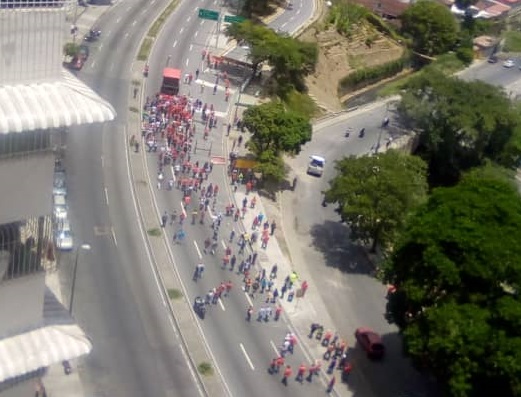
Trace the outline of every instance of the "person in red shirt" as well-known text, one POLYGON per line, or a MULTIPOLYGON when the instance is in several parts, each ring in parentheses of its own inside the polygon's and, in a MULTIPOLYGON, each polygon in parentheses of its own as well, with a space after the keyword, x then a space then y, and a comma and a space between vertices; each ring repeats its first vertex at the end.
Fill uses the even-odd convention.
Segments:
POLYGON ((290 365, 287 365, 285 369, 283 375, 282 382, 286 387, 288 383, 288 380, 291 376, 293 372, 292 369, 290 365))
POLYGON ((275 310, 275 314, 274 319, 276 321, 278 321, 283 310, 282 306, 280 305, 279 304, 275 310))
POLYGON ((296 380, 301 383, 303 382, 305 373, 307 369, 304 363, 303 363, 299 366, 298 370, 296 380))
POLYGON ((347 383, 349 376, 352 370, 352 364, 350 363, 346 363, 342 369, 342 381, 347 383))

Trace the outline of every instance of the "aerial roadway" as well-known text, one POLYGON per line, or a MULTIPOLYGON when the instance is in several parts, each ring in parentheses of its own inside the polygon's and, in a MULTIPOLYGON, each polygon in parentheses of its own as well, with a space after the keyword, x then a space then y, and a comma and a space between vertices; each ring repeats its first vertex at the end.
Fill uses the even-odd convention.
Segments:
MULTIPOLYGON (((77 243, 88 243, 93 247, 90 252, 81 254, 76 283, 75 317, 93 341, 94 350, 82 363, 80 373, 87 395, 128 396, 196 396, 201 394, 201 388, 190 365, 165 301, 165 297, 151 263, 143 232, 138 221, 138 213, 129 180, 126 146, 127 116, 132 76, 130 72, 141 38, 152 21, 166 4, 163 0, 118 1, 96 24, 103 33, 100 40, 91 45, 91 57, 78 76, 111 102, 118 114, 116 121, 108 124, 73 128, 68 137, 65 164, 68 175, 70 215, 77 243)), ((279 377, 270 377, 266 370, 290 328, 284 321, 274 324, 248 324, 244 318, 249 299, 239 289, 240 280, 235 276, 234 281, 237 291, 209 314, 202 324, 206 338, 231 395, 315 396, 325 388, 318 380, 312 384, 283 386, 279 377)), ((161 70, 166 64, 195 72, 201 60, 200 50, 206 47, 215 29, 215 22, 197 20, 197 7, 215 9, 219 7, 215 1, 201 1, 196 5, 186 1, 181 3, 157 41, 150 62, 150 81, 159 81, 161 70)), ((191 281, 191 267, 201 259, 195 245, 187 244, 173 252, 173 264, 178 267, 192 299, 222 281, 224 276, 219 273, 219 257, 207 261, 204 281, 194 286, 191 281)), ((208 84, 203 101, 215 102, 222 125, 227 107, 221 92, 210 100, 214 77, 205 70, 202 77, 208 84)), ((202 226, 189 231, 190 238, 201 245, 207 231, 202 226)), ((293 368, 310 359, 298 347, 291 357, 293 368)), ((160 193, 158 200, 161 208, 171 208, 173 203, 180 203, 180 197, 165 197, 160 193)), ((216 183, 225 186, 223 169, 215 172, 216 183)), ((152 183, 155 175, 155 159, 150 155, 149 160, 152 183)), ((214 155, 224 153, 216 135, 214 155)), ((157 89, 152 82, 147 88, 146 95, 153 95, 157 89)), ((223 190, 220 205, 226 201, 223 190)))

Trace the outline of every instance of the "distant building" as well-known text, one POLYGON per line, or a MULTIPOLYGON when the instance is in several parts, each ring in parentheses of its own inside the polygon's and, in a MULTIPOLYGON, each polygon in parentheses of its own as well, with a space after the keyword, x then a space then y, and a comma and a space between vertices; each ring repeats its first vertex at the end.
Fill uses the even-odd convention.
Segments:
POLYGON ((45 287, 45 270, 54 264, 52 200, 53 172, 55 161, 55 149, 61 145, 60 138, 68 126, 112 120, 115 116, 114 108, 62 67, 63 49, 70 27, 65 18, 76 5, 76 0, 0 0, 0 183, 1 189, 0 212, 0 397, 44 396, 41 380, 48 366, 89 353, 92 348, 90 341, 51 292, 45 287))

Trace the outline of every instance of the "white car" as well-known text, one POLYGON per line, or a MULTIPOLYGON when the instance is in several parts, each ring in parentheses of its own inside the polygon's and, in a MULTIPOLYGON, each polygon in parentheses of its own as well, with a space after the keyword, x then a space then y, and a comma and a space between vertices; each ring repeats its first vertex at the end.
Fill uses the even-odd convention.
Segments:
POLYGON ((503 67, 507 68, 511 68, 515 66, 515 62, 511 59, 509 59, 505 61, 504 60, 503 67))
POLYGON ((310 161, 308 165, 307 172, 310 175, 314 175, 319 177, 322 176, 324 169, 326 161, 323 157, 315 155, 311 155, 313 156, 310 156, 310 161))
POLYGON ((74 243, 72 235, 69 231, 61 231, 56 234, 56 245, 57 249, 64 251, 69 251, 73 249, 74 245, 74 243))

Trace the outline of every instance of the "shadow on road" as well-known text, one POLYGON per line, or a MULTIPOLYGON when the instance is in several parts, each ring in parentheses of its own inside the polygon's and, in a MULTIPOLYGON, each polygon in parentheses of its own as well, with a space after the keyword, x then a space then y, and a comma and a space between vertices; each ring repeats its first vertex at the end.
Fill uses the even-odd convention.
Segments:
POLYGON ((344 272, 354 274, 373 274, 374 268, 368 259, 364 248, 351 242, 349 237, 350 233, 348 227, 342 223, 328 220, 321 224, 316 224, 311 227, 310 232, 312 239, 312 246, 322 253, 326 265, 332 267, 336 268, 344 272))

